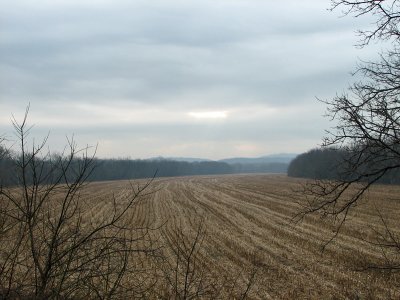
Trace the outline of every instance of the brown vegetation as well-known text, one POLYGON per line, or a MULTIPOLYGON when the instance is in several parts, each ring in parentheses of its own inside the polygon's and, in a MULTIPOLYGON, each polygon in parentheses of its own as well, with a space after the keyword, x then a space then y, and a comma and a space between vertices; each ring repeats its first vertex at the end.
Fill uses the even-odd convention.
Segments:
MULTIPOLYGON (((151 238, 161 246, 159 257, 142 255, 137 263, 153 267, 158 276, 152 283, 156 286, 145 296, 152 298, 161 297, 168 298, 172 295, 178 299, 183 299, 185 284, 191 288, 186 294, 195 297, 239 298, 245 294, 251 299, 304 298, 325 299, 330 298, 371 299, 382 298, 394 299, 400 297, 400 279, 397 273, 367 269, 382 259, 382 250, 371 243, 379 230, 384 231, 384 225, 381 221, 381 215, 396 234, 400 234, 398 215, 400 207, 400 186, 376 186, 369 191, 367 196, 350 215, 339 236, 321 253, 321 247, 331 236, 335 228, 329 219, 321 219, 316 216, 307 216, 302 223, 296 225, 291 222, 293 215, 299 210, 294 191, 305 181, 292 179, 283 176, 261 175, 232 175, 157 179, 151 186, 153 192, 141 198, 130 217, 135 228, 161 228, 161 230, 150 232, 151 238)), ((83 197, 94 207, 86 213, 94 217, 111 211, 113 193, 122 206, 131 187, 128 181, 94 183, 85 188, 83 197)))
MULTIPOLYGON (((400 298, 400 279, 398 271, 400 225, 397 218, 400 205, 400 186, 374 186, 366 190, 346 214, 347 222, 340 222, 340 235, 336 236, 338 219, 335 214, 323 213, 321 219, 318 215, 302 214, 300 208, 311 204, 307 193, 295 193, 308 185, 306 180, 291 179, 282 175, 238 175, 168 178, 153 180, 100 182, 86 185, 86 180, 93 170, 94 162, 86 147, 80 150, 71 139, 63 154, 54 156, 45 151, 45 142, 27 147, 26 140, 30 130, 25 124, 27 113, 22 124, 14 123, 21 150, 14 172, 18 183, 13 187, 0 186, 0 298, 13 299, 125 299, 220 299, 365 298, 400 298), (295 224, 293 220, 300 212, 302 223, 295 224)), ((345 190, 351 194, 353 186, 345 190)))

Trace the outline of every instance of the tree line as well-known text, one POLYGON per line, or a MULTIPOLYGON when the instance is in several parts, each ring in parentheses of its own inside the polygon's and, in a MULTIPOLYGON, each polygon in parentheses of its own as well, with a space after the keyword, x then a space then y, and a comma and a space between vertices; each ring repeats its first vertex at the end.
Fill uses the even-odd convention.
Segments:
MULTIPOLYGON (((95 151, 89 147, 79 148, 73 139, 69 139, 64 151, 56 156, 47 150, 45 138, 40 144, 28 141, 29 129, 26 122, 28 109, 22 122, 13 121, 17 141, 13 146, 18 148, 18 154, 0 147, 0 161, 2 180, 13 186, 0 185, 0 299, 184 299, 246 299, 254 282, 259 268, 254 260, 249 268, 244 268, 237 274, 215 274, 204 262, 204 256, 209 255, 201 242, 207 238, 206 227, 202 217, 195 221, 197 229, 189 230, 176 221, 172 227, 172 239, 165 240, 159 237, 164 225, 155 225, 153 221, 146 221, 136 214, 139 202, 149 200, 148 196, 156 191, 150 188, 152 178, 126 188, 120 196, 109 195, 99 208, 98 202, 84 196, 84 189, 89 178, 94 176, 96 167, 95 151)), ((99 167, 97 172, 105 171, 112 164, 108 161, 99 167)), ((0 136, 0 146, 5 139, 0 136)))
MULTIPOLYGON (((231 164, 223 162, 213 161, 203 161, 195 162, 179 161, 164 159, 145 160, 139 159, 104 159, 94 158, 94 164, 95 166, 88 176, 87 181, 94 181, 119 180, 159 177, 170 177, 179 176, 202 175, 233 174, 238 173, 286 173, 288 164, 284 163, 252 163, 247 164, 237 163, 231 164)), ((15 152, 8 151, 4 147, 0 149, 2 159, 0 162, 0 181, 2 185, 7 186, 18 184, 18 179, 15 175, 15 169, 20 159, 20 154, 15 152)), ((53 169, 62 155, 60 154, 55 154, 42 158, 35 158, 42 161, 43 171, 54 175, 45 178, 43 183, 48 183, 54 181, 58 173, 64 172, 66 177, 64 181, 68 178, 72 178, 75 175, 71 171, 65 172, 61 169, 53 169)), ((70 163, 73 165, 79 165, 81 158, 76 156, 70 163)), ((33 181, 33 174, 27 174, 27 181, 33 181)))
POLYGON ((309 178, 318 180, 329 179, 350 181, 355 180, 361 182, 368 182, 373 181, 377 183, 390 184, 400 184, 400 170, 396 167, 399 161, 389 153, 384 154, 381 150, 380 157, 377 157, 374 150, 371 146, 360 145, 356 146, 344 148, 336 148, 330 147, 313 149, 305 153, 299 155, 289 164, 287 174, 291 177, 309 178), (360 147, 369 149, 361 152, 360 147))

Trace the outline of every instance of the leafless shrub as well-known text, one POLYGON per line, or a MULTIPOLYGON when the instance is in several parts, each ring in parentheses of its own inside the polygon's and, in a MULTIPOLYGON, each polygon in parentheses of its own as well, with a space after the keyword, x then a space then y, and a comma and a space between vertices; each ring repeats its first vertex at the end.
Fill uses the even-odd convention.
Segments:
POLYGON ((213 272, 212 266, 206 264, 208 254, 204 246, 207 236, 204 218, 198 221, 197 229, 192 232, 185 229, 181 223, 177 223, 169 233, 164 232, 163 237, 167 241, 162 258, 160 261, 160 268, 162 276, 163 287, 158 297, 165 299, 246 299, 255 282, 257 273, 259 268, 254 261, 250 270, 244 268, 237 274, 220 274, 213 272))
POLYGON ((91 147, 78 148, 74 140, 68 140, 68 144, 62 155, 52 156, 45 148, 47 138, 38 145, 27 141, 30 129, 27 125, 28 108, 21 124, 14 119, 13 124, 19 145, 19 155, 16 165, 18 181, 15 187, 0 187, 0 298, 99 298, 103 299, 132 297, 144 293, 148 285, 131 285, 128 281, 136 272, 131 256, 137 253, 152 254, 155 249, 148 234, 149 228, 133 229, 128 217, 132 208, 150 183, 132 189, 126 199, 117 199, 113 197, 109 210, 100 217, 91 220, 86 213, 92 208, 93 204, 86 200, 83 194, 86 181, 95 167, 94 160, 95 149, 90 153, 91 147))
MULTIPOLYGON (((345 14, 352 14, 357 17, 368 15, 376 19, 371 30, 360 30, 361 39, 360 43, 361 47, 367 46, 371 40, 382 41, 391 40, 393 48, 381 54, 377 62, 361 62, 355 72, 363 78, 351 86, 348 93, 341 94, 329 101, 323 101, 328 107, 327 114, 336 124, 332 130, 328 131, 323 143, 323 147, 334 147, 343 151, 346 155, 338 168, 342 171, 338 180, 325 181, 315 181, 304 186, 303 194, 307 196, 307 201, 303 205, 302 210, 296 217, 300 219, 309 214, 319 214, 324 217, 331 217, 337 226, 332 237, 328 240, 327 244, 337 236, 348 217, 350 211, 362 201, 372 185, 379 183, 382 178, 397 180, 400 169, 400 55, 399 49, 400 41, 399 27, 400 15, 400 2, 396 0, 390 1, 382 0, 354 1, 332 0, 332 9, 343 8, 345 14)), ((375 230, 376 238, 371 243, 382 249, 383 266, 376 265, 371 267, 381 269, 399 270, 400 247, 399 238, 381 215, 379 216, 385 230, 375 230), (388 250, 391 254, 389 259, 388 250)))

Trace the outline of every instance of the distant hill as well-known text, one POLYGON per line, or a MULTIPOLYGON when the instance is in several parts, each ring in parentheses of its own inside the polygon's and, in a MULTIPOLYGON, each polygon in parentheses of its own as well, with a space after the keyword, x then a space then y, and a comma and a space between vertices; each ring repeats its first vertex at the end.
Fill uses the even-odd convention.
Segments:
POLYGON ((177 172, 182 175, 191 174, 210 174, 243 173, 286 173, 290 163, 298 154, 286 153, 279 154, 275 154, 254 158, 242 157, 222 159, 216 161, 202 158, 184 157, 162 157, 162 156, 150 158, 145 160, 150 163, 160 165, 156 168, 160 170, 159 176, 162 174, 167 171, 164 170, 172 168, 175 172, 169 171, 167 173, 171 176, 177 172), (190 166, 185 164, 190 164, 190 166))
MULTIPOLYGON (((287 173, 289 163, 286 162, 292 159, 292 155, 286 154, 279 154, 256 158, 233 158, 225 160, 215 161, 204 159, 196 158, 176 157, 172 158, 156 157, 149 159, 132 159, 128 158, 118 159, 95 159, 96 167, 87 180, 92 181, 117 180, 158 177, 165 177, 197 175, 210 175, 227 174, 250 173, 287 173)), ((6 186, 15 185, 17 178, 14 172, 15 165, 18 161, 19 157, 14 154, 8 154, 0 159, 0 185, 6 186)), ((51 168, 51 161, 45 159, 40 162, 46 168, 51 168)), ((53 178, 57 178, 59 170, 57 169, 53 175, 47 179, 49 184, 53 178)), ((70 172, 64 175, 68 177, 74 175, 72 168, 70 172)), ((30 182, 35 179, 28 174, 27 181, 30 182)), ((75 165, 79 165, 79 159, 75 165)))
MULTIPOLYGON (((282 153, 280 154, 273 154, 255 158, 243 157, 229 158, 217 160, 217 162, 222 162, 230 164, 263 164, 280 163, 289 164, 298 154, 286 153, 282 153)), ((164 157, 161 156, 157 157, 153 157, 145 160, 158 161, 162 161, 164 160, 169 161, 192 162, 200 162, 213 161, 213 160, 201 158, 183 157, 164 157)))
POLYGON ((160 157, 155 157, 147 159, 145 160, 156 161, 164 161, 162 160, 170 161, 189 162, 200 162, 213 161, 209 159, 198 158, 184 157, 166 157, 158 156, 160 157))
POLYGON ((276 154, 270 155, 254 158, 239 157, 237 158, 231 158, 219 160, 220 162, 224 162, 230 164, 261 164, 280 163, 289 164, 297 155, 298 154, 287 153, 283 153, 281 154, 276 154))

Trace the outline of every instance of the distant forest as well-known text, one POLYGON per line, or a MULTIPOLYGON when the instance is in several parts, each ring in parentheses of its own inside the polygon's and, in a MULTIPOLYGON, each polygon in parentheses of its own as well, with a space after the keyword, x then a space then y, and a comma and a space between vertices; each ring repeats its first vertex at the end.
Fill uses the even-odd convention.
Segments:
MULTIPOLYGON (((230 163, 214 161, 201 161, 197 162, 177 161, 166 159, 143 160, 135 159, 99 159, 95 158, 95 168, 88 178, 88 181, 99 181, 150 178, 154 176, 159 177, 187 176, 192 175, 209 175, 224 174, 247 173, 287 173, 288 163, 273 162, 269 163, 230 163)), ((17 183, 19 179, 15 171, 15 165, 21 160, 17 154, 5 153, 4 149, 0 149, 0 156, 3 156, 0 160, 0 183, 3 185, 13 185, 17 183)), ((50 158, 43 161, 43 168, 48 170, 52 168, 52 164, 50 158)), ((79 165, 79 159, 75 159, 75 163, 78 168, 79 165)), ((52 178, 48 177, 46 180, 51 183, 52 178)), ((57 170, 51 171, 56 177, 57 170)), ((54 155, 53 160, 58 158, 54 155)))
MULTIPOLYGON (((287 172, 288 176, 295 177, 317 179, 341 179, 348 180, 366 171, 372 174, 370 179, 374 178, 374 171, 382 168, 382 165, 386 166, 399 165, 398 161, 388 156, 384 159, 376 160, 367 159, 368 163, 361 163, 357 169, 349 169, 351 159, 352 160, 357 159, 361 161, 363 160, 363 156, 356 156, 352 153, 348 151, 331 148, 314 149, 299 155, 290 163, 287 172)), ((389 171, 377 182, 387 184, 400 184, 400 172, 397 168, 393 170, 389 171)), ((368 153, 364 153, 364 155, 368 155, 368 153)))
POLYGON ((177 176, 198 175, 230 174, 239 173, 286 173, 288 164, 280 163, 250 164, 229 164, 224 162, 210 161, 191 162, 168 160, 141 160, 119 159, 98 160, 97 167, 91 178, 93 180, 114 180, 136 178, 145 178, 152 177, 157 171, 157 177, 168 177, 177 176))

